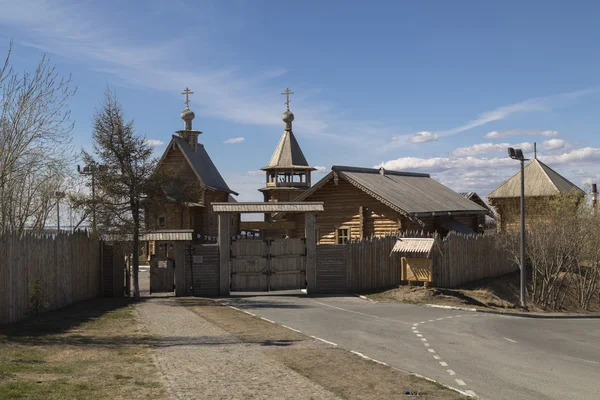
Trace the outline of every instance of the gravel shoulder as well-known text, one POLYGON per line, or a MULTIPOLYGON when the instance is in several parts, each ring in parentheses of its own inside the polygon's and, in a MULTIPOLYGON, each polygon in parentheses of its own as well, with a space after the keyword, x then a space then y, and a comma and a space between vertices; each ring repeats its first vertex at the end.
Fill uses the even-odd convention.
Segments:
POLYGON ((175 398, 182 399, 362 399, 369 400, 404 397, 403 390, 421 392, 421 399, 458 399, 463 397, 458 393, 395 369, 366 360, 356 355, 294 331, 209 300, 196 298, 152 298, 137 305, 138 315, 153 343, 158 367, 164 378, 168 392, 175 398))

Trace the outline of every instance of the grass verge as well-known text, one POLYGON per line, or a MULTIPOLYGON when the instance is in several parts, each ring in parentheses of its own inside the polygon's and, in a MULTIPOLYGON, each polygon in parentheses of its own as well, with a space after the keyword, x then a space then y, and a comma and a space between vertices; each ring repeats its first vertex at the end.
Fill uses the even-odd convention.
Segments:
POLYGON ((127 299, 99 299, 81 303, 14 324, 0 327, 0 399, 46 399, 50 400, 93 399, 163 399, 167 397, 159 380, 158 374, 150 356, 148 341, 138 328, 132 303, 127 299))

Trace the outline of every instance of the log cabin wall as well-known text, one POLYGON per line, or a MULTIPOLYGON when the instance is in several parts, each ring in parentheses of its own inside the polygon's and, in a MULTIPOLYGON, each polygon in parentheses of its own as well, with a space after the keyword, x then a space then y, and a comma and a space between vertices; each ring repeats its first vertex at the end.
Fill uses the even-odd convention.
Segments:
MULTIPOLYGON (((341 178, 337 185, 332 179, 314 193, 307 197, 304 201, 322 201, 324 205, 324 212, 318 213, 316 218, 317 244, 337 244, 337 229, 348 228, 350 239, 359 239, 371 236, 382 236, 398 230, 399 226, 398 220, 400 216, 398 213, 341 178)), ((291 233, 291 237, 304 237, 304 215, 288 215, 287 219, 295 221, 296 227, 291 233)))

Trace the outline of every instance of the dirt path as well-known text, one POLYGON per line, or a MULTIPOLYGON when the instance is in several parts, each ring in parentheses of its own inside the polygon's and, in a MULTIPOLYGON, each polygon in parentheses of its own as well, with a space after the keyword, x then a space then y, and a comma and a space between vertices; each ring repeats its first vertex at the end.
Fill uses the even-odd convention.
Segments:
POLYGON ((184 399, 339 399, 336 395, 265 354, 264 349, 284 347, 290 348, 306 346, 305 341, 281 338, 270 340, 255 340, 250 337, 240 339, 194 312, 180 301, 174 298, 153 298, 139 304, 137 308, 138 315, 147 332, 156 344, 154 350, 159 368, 165 379, 167 389, 175 398, 184 399))

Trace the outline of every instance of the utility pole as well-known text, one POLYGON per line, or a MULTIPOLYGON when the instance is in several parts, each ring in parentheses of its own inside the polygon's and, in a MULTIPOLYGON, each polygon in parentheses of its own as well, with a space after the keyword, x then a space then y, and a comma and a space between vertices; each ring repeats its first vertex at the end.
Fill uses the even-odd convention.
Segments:
POLYGON ((528 159, 524 158, 522 149, 507 148, 510 158, 521 161, 521 182, 520 205, 520 223, 521 255, 520 278, 520 298, 522 308, 527 308, 526 303, 526 252, 525 239, 526 241, 525 232, 525 189, 524 166, 524 162, 528 159))

